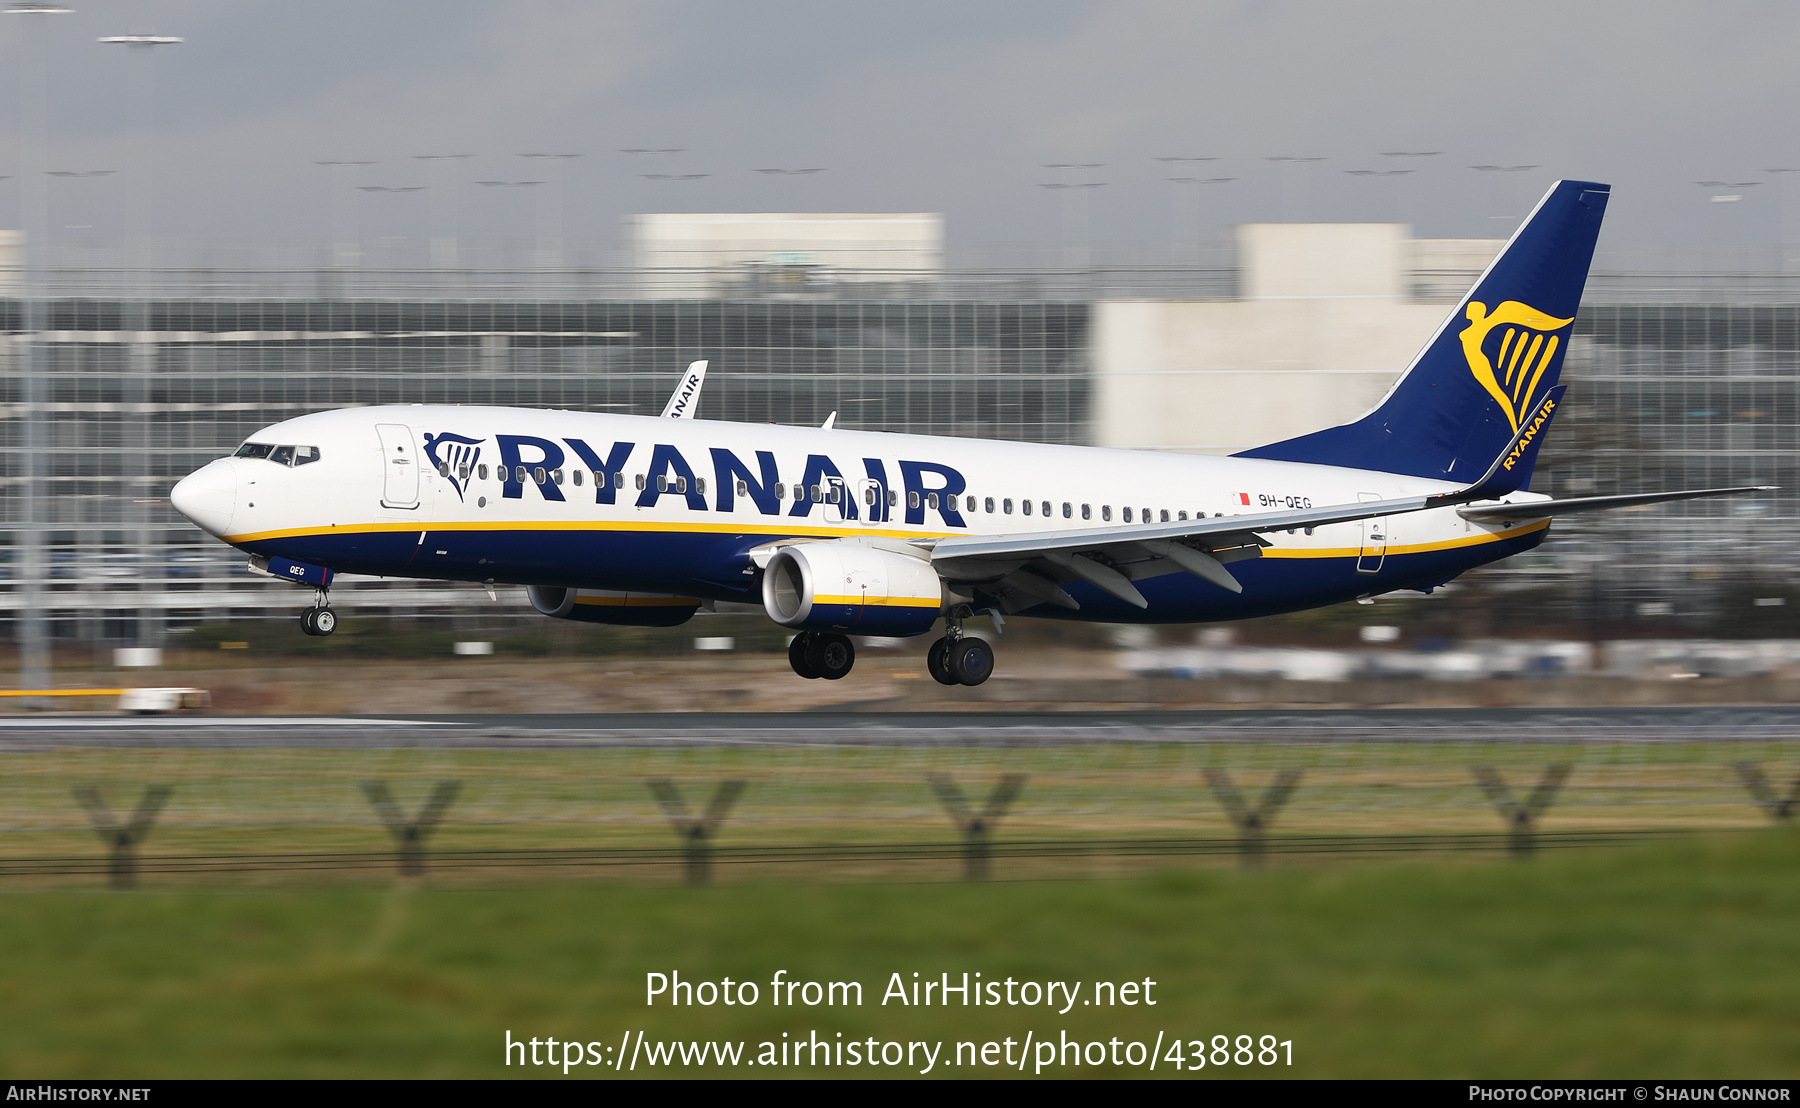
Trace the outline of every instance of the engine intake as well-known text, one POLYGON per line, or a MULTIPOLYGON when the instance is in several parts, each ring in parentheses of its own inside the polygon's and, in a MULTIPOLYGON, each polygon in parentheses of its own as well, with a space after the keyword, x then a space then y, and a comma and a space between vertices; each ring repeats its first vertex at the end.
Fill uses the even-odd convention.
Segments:
POLYGON ((527 592, 533 607, 541 614, 555 618, 609 625, 664 627, 682 625, 691 618, 701 603, 697 598, 668 595, 542 586, 529 586, 527 592))
POLYGON ((937 573, 926 559, 855 543, 831 540, 796 544, 779 548, 769 559, 763 578, 763 602, 767 613, 773 621, 789 628, 903 636, 919 634, 928 631, 944 607, 943 587, 937 573))

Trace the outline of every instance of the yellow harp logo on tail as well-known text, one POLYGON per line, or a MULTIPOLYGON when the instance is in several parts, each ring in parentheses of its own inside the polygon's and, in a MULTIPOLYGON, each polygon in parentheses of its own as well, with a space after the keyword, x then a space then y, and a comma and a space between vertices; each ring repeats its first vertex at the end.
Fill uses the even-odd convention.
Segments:
POLYGON ((1568 326, 1573 318, 1559 319, 1517 301, 1503 301, 1490 314, 1484 303, 1471 301, 1465 310, 1470 323, 1459 335, 1471 374, 1505 411, 1513 432, 1518 432, 1523 414, 1530 411, 1537 388, 1559 347, 1562 337, 1553 333, 1568 326), (1488 346, 1496 346, 1490 362, 1488 346), (1488 341, 1497 334, 1497 345, 1488 341))

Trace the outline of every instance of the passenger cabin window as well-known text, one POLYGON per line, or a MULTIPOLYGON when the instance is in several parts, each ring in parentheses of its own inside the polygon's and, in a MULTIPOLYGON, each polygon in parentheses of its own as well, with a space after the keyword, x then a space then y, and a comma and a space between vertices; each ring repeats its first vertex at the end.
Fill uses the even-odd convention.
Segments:
MULTIPOLYGON (((966 496, 966 510, 973 513, 976 509, 976 498, 972 495, 966 496)), ((990 506, 989 511, 992 510, 990 506)))
POLYGON ((908 508, 917 509, 920 505, 920 494, 915 491, 909 491, 908 496, 908 508))
POLYGON ((1003 514, 1012 514, 1014 505, 1012 498, 1005 498, 1002 503, 1003 514))
POLYGON ((992 514, 995 510, 995 500, 991 497, 987 497, 985 500, 985 510, 988 514, 992 514))
POLYGON ((1110 505, 1102 505, 1102 521, 1111 521, 1112 517, 1112 509, 1110 505))
POLYGON ((744 497, 748 495, 748 486, 746 481, 742 479, 738 479, 736 483, 736 495, 739 497, 744 497))
POLYGON ((624 485, 624 475, 621 470, 613 474, 613 485, 614 489, 623 489, 624 485))
POLYGON ((552 471, 551 475, 553 483, 559 486, 563 484, 564 478, 564 471, 560 468, 552 471))
POLYGON ((583 475, 584 471, 575 470, 571 472, 572 483, 577 487, 581 487, 583 483, 583 475))
POLYGON ((1023 514, 1028 516, 1032 514, 1032 502, 1028 500, 1024 500, 1021 504, 1021 509, 1023 514))
POLYGON ((1129 523, 1132 522, 1133 516, 1133 509, 1127 506, 1123 510, 1123 522, 1129 523))
POLYGON ((1052 514, 1052 509, 1051 502, 1046 501, 1040 503, 1042 517, 1049 518, 1052 514))
POLYGON ((1068 519, 1072 517, 1072 505, 1068 502, 1063 502, 1062 507, 1062 514, 1063 518, 1068 519))
POLYGON ((489 477, 489 467, 485 464, 479 464, 476 470, 478 480, 486 481, 489 477))
POLYGON ((898 491, 890 489, 887 494, 888 507, 898 507, 898 491))
POLYGON ((1092 516, 1090 505, 1084 503, 1081 507, 1081 518, 1084 520, 1091 520, 1092 516))
MULTIPOLYGON (((1160 522, 1170 522, 1170 514, 1168 510, 1161 510, 1160 515, 1160 522)), ((1185 518, 1185 513, 1183 513, 1183 518, 1185 518)))
POLYGON ((935 492, 927 493, 926 502, 926 507, 936 511, 939 507, 939 495, 935 492))

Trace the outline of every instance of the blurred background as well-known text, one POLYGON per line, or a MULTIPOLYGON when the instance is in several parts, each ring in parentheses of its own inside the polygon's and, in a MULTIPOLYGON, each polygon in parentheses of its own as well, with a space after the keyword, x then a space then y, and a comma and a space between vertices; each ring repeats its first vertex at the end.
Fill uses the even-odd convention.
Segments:
MULTIPOLYGON (((999 681, 982 696, 1032 700, 1076 676, 1131 677, 1093 700, 1342 699, 1377 677, 1379 699, 1438 698, 1460 684, 1538 678, 1666 685, 1611 697, 1784 699, 1800 668, 1794 530, 1800 507, 1800 265, 1782 91, 1796 79, 1765 52, 1795 14, 1768 5, 1585 10, 1534 58, 1499 75, 1445 57, 1483 32, 1476 18, 1397 3, 1379 25, 1312 6, 987 4, 977 16, 928 3, 902 17, 791 2, 750 15, 730 5, 550 5, 500 13, 472 4, 314 5, 303 15, 204 3, 50 5, 17 2, 0 24, 18 112, 0 113, 0 316, 0 663, 88 684, 113 667, 251 668, 277 660, 411 659, 481 670, 497 687, 460 705, 512 709, 543 701, 505 690, 549 656, 616 655, 605 695, 666 706, 684 656, 704 652, 746 705, 782 666, 783 637, 758 616, 706 616, 667 632, 550 626, 517 590, 347 579, 333 593, 346 631, 315 642, 291 626, 305 596, 245 571, 243 557, 184 522, 166 501, 173 482, 272 422, 315 410, 378 403, 502 404, 655 415, 690 359, 712 362, 701 417, 963 436, 1222 454, 1356 418, 1381 395, 1553 179, 1608 179, 1617 189, 1564 370, 1572 401, 1548 442, 1533 488, 1560 497, 1734 484, 1782 485, 1776 494, 1561 519, 1543 547, 1425 595, 1214 629, 1012 628, 1001 676, 1046 681, 1035 693, 999 681)), ((262 673, 212 679, 241 710, 292 708, 306 699, 232 693, 262 673)), ((899 680, 919 669, 909 644, 869 642, 899 680)), ((805 696, 880 700, 865 684, 812 682, 805 696)))

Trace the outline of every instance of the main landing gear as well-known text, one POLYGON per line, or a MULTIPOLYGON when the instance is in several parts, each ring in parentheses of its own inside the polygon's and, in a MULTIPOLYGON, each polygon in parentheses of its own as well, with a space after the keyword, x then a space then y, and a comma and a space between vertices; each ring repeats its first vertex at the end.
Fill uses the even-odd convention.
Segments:
POLYGON ((789 648, 790 664, 796 674, 805 678, 835 680, 841 679, 851 671, 855 660, 855 649, 849 638, 841 634, 825 632, 799 632, 791 642, 789 648))
POLYGON ((960 607, 947 616, 947 634, 932 644, 927 655, 927 668, 931 676, 941 684, 975 686, 984 682, 993 674, 995 655, 991 645, 982 639, 964 636, 962 620, 968 613, 966 608, 960 607))
POLYGON ((335 631, 337 623, 336 613, 328 606, 328 592, 321 588, 316 594, 314 607, 305 610, 300 617, 301 627, 304 633, 310 636, 329 636, 335 631))

